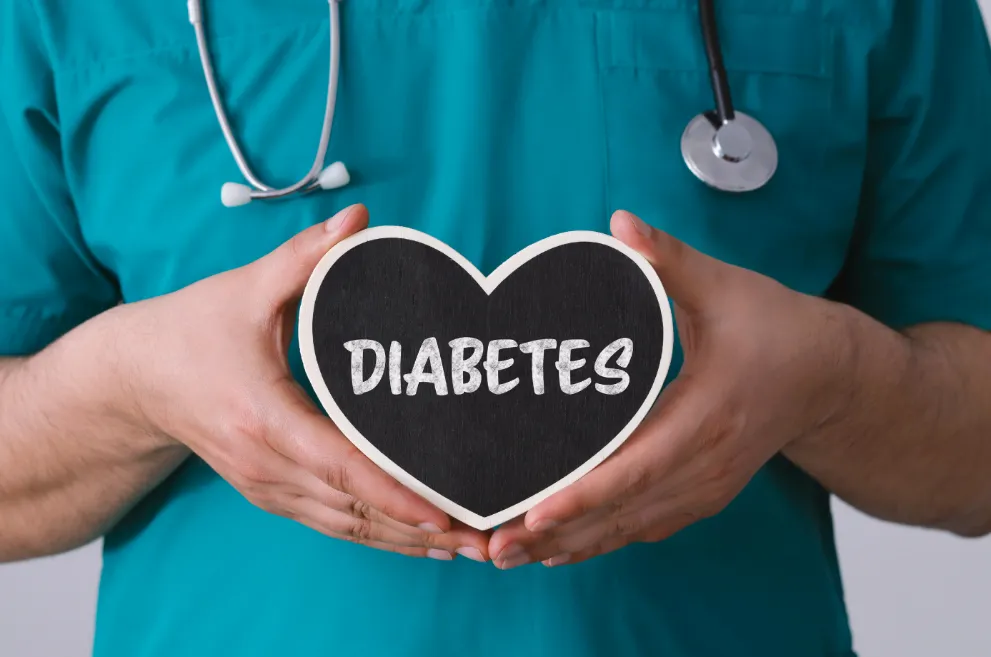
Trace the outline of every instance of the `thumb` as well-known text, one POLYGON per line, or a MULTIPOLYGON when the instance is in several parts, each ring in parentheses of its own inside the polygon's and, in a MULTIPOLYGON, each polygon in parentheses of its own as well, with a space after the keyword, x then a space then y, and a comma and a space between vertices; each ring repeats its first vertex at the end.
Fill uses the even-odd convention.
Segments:
POLYGON ((298 299, 302 294, 308 280, 322 257, 339 242, 366 227, 368 223, 368 212, 364 205, 356 204, 342 210, 329 219, 300 232, 268 254, 250 265, 257 276, 260 292, 275 306, 298 299))
POLYGON ((615 237, 644 256, 656 271, 669 297, 679 306, 688 312, 699 312, 712 300, 712 296, 723 288, 730 266, 698 251, 668 234, 650 226, 641 219, 626 211, 617 211, 611 218, 611 231, 615 237))

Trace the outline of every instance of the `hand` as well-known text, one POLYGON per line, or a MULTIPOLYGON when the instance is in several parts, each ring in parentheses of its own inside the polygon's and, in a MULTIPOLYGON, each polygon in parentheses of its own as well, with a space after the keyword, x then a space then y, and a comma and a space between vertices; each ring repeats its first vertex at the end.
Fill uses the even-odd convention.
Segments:
POLYGON ((661 542, 690 524, 718 513, 740 492, 759 469, 790 442, 818 429, 842 412, 844 383, 851 362, 841 306, 795 292, 764 276, 717 261, 652 228, 628 213, 618 212, 612 219, 612 233, 651 261, 674 305, 676 321, 685 357, 679 376, 666 388, 650 414, 622 448, 584 478, 532 508, 525 516, 497 530, 490 540, 489 551, 501 569, 538 561, 550 566, 577 563, 635 542, 661 542))
POLYGON ((312 403, 293 378, 287 360, 299 300, 308 278, 322 256, 337 242, 367 226, 367 210, 354 205, 323 224, 309 228, 258 261, 238 269, 216 275, 174 293, 151 300, 119 307, 118 353, 134 416, 142 429, 185 444, 257 507, 294 520, 332 537, 413 556, 451 559, 455 551, 480 561, 486 558, 487 535, 454 526, 448 516, 398 483, 361 454, 312 403))

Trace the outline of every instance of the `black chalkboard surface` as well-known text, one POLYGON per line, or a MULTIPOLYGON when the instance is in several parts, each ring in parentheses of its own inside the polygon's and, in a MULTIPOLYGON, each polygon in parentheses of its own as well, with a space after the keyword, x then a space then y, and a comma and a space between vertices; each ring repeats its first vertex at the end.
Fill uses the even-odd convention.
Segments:
POLYGON ((398 226, 368 228, 335 246, 318 264, 305 290, 300 313, 300 347, 306 373, 323 407, 345 436, 382 469, 454 517, 477 529, 488 529, 520 515, 556 491, 577 480, 615 451, 640 423, 659 394, 670 365, 673 336, 672 314, 660 280, 644 258, 607 234, 581 231, 556 235, 525 248, 486 277, 451 247, 423 233, 398 226))

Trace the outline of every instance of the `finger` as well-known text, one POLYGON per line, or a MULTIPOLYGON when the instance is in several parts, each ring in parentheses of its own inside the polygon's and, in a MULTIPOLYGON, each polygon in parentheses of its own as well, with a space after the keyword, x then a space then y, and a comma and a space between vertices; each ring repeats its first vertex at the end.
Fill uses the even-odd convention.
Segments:
POLYGON ((452 522, 449 530, 439 534, 432 528, 419 528, 402 523, 382 513, 370 504, 330 488, 311 475, 312 482, 308 488, 312 497, 329 508, 337 510, 359 520, 367 520, 409 537, 414 541, 411 545, 432 547, 456 553, 476 561, 488 561, 488 537, 481 533, 457 522, 452 522), (316 497, 322 493, 323 498, 316 497))
POLYGON ((526 528, 522 518, 517 518, 499 527, 492 535, 488 544, 488 548, 489 554, 493 555, 493 561, 497 562, 504 559, 504 552, 508 549, 518 544, 524 544, 528 541, 533 540, 537 535, 526 528))
POLYGON ((342 434, 330 420, 315 410, 307 399, 301 399, 294 387, 287 385, 280 388, 280 403, 276 407, 283 412, 268 419, 269 425, 264 433, 265 440, 272 449, 305 469, 332 488, 367 503, 382 513, 402 523, 439 534, 451 529, 451 520, 446 514, 400 483, 369 460, 342 434))
POLYGON ((601 544, 615 538, 621 538, 630 542, 639 541, 652 542, 666 539, 673 533, 710 515, 711 504, 700 494, 691 489, 675 494, 662 494, 652 499, 644 497, 625 514, 599 515, 591 522, 571 523, 558 532, 537 541, 520 542, 531 561, 541 561, 564 554, 575 554, 588 550, 590 546, 601 544))
POLYGON ((425 531, 430 531, 430 528, 418 527, 405 524, 386 515, 368 503, 331 488, 311 474, 307 472, 310 481, 304 490, 304 494, 328 507, 345 513, 355 518, 364 518, 391 527, 396 530, 411 535, 418 535, 425 531))
POLYGON ((300 297, 310 276, 322 257, 338 242, 366 227, 368 223, 368 212, 364 205, 357 204, 345 208, 326 221, 303 230, 265 256, 248 266, 249 271, 256 276, 255 283, 257 291, 273 305, 279 307, 300 297))
MULTIPOLYGON (((577 553, 615 537, 624 537, 631 541, 659 518, 663 520, 666 513, 678 512, 682 508, 683 500, 662 495, 652 498, 642 496, 632 505, 630 511, 622 514, 598 512, 584 517, 579 521, 566 524, 558 530, 543 535, 531 534, 529 538, 514 544, 520 546, 531 561, 542 561, 559 555, 577 553)), ((497 556, 496 564, 501 560, 497 556)))
MULTIPOLYGON (((536 532, 527 529, 522 518, 516 519, 500 527, 492 536, 489 542, 489 552, 495 562, 503 560, 504 554, 519 553, 521 546, 530 556, 563 547, 562 540, 569 535, 583 530, 591 525, 604 522, 608 518, 617 517, 613 507, 607 506, 589 512, 572 521, 546 531, 536 532), (538 546, 549 545, 546 549, 538 546)), ((663 500, 668 500, 668 505, 677 510, 684 500, 694 497, 698 499, 706 500, 709 494, 704 486, 700 488, 693 480, 699 475, 695 468, 680 468, 670 478, 645 493, 632 498, 623 504, 632 510, 624 515, 630 517, 643 509, 654 508, 663 500)))
POLYGON ((621 532, 607 531, 601 534, 598 541, 589 543, 578 549, 565 549, 550 556, 540 556, 542 564, 549 567, 555 567, 567 564, 572 565, 619 550, 633 543, 654 543, 667 539, 698 520, 696 515, 688 513, 672 513, 668 507, 660 503, 653 507, 639 512, 641 518, 634 520, 629 519, 619 521, 626 524, 631 528, 637 527, 636 531, 621 532))
POLYGON ((363 517, 358 517, 326 506, 307 497, 293 497, 282 503, 290 517, 296 520, 304 520, 326 532, 348 537, 357 542, 363 544, 372 541, 407 547, 435 547, 425 537, 434 535, 421 531, 417 534, 407 533, 363 517))
POLYGON ((663 392, 656 408, 628 441, 612 456, 578 481, 540 503, 525 515, 525 525, 535 531, 557 527, 605 506, 613 512, 624 513, 635 500, 655 487, 664 486, 666 480, 697 451, 696 436, 713 400, 698 392, 688 379, 679 377, 663 392))
POLYGON ((453 523, 450 531, 437 535, 433 528, 425 529, 404 524, 382 513, 370 505, 328 486, 312 474, 280 454, 273 452, 269 455, 273 463, 270 467, 272 479, 285 483, 272 485, 266 496, 293 500, 306 499, 360 521, 368 521, 410 538, 394 542, 400 545, 442 549, 449 552, 453 551, 472 560, 488 561, 487 536, 460 523, 453 523))
POLYGON ((475 561, 484 562, 491 560, 491 556, 488 550, 489 535, 469 527, 458 521, 452 521, 451 528, 445 535, 452 537, 451 544, 457 544, 455 552, 464 557, 475 561))
MULTIPOLYGON (((252 472, 262 473, 258 480, 240 480, 233 482, 247 497, 262 501, 277 498, 293 498, 306 497, 337 511, 343 512, 356 518, 363 518, 388 525, 399 531, 414 534, 427 529, 404 524, 380 512, 369 504, 331 487, 311 472, 287 457, 265 442, 260 444, 246 442, 241 445, 240 461, 264 464, 251 468, 252 472)), ((307 408, 301 403, 302 408, 307 408)))
POLYGON ((529 530, 525 525, 523 518, 518 518, 501 526, 493 534, 489 541, 488 548, 489 554, 493 556, 494 563, 507 560, 511 555, 517 556, 523 553, 532 554, 537 544, 555 544, 562 536, 574 533, 599 522, 610 514, 608 509, 598 509, 567 523, 546 531, 536 532, 529 530))
POLYGON ((598 556, 604 555, 622 549, 632 542, 625 537, 619 536, 604 539, 600 542, 576 552, 563 552, 544 559, 540 562, 547 567, 558 567, 566 565, 574 565, 598 556))
POLYGON ((309 528, 331 538, 365 546, 383 551, 396 553, 411 557, 422 558, 433 558, 444 561, 450 560, 454 557, 449 553, 443 551, 433 552, 429 548, 421 547, 409 547, 375 541, 368 541, 362 542, 351 537, 328 530, 320 524, 305 518, 297 518, 296 521, 309 528))
MULTIPOLYGON (((349 514, 355 517, 362 517, 389 525, 400 531, 414 533, 425 530, 438 533, 441 529, 428 526, 418 527, 403 523, 383 513, 368 503, 329 486, 324 480, 270 446, 266 456, 271 470, 271 480, 285 483, 273 488, 286 494, 309 497, 329 507, 349 514)), ((286 392, 291 399, 287 400, 286 407, 290 412, 315 413, 314 407, 304 391, 294 382, 290 381, 290 387, 286 392)))
POLYGON ((459 549, 463 549, 460 532, 454 531, 443 534, 434 534, 420 530, 411 533, 398 530, 393 527, 362 517, 356 517, 325 506, 309 498, 301 497, 288 501, 285 506, 295 520, 305 519, 310 526, 318 527, 322 532, 348 538, 354 542, 364 544, 374 542, 409 548, 422 548, 427 551, 427 556, 440 559, 452 559, 459 549))
POLYGON ((626 211, 617 211, 611 218, 611 230, 613 235, 644 256, 654 268, 663 283, 666 292, 674 302, 689 312, 701 312, 713 301, 713 297, 724 288, 727 275, 734 270, 731 266, 696 250, 683 242, 664 232, 651 227, 641 219, 626 211))
POLYGON ((506 570, 530 563, 538 562, 560 554, 572 553, 603 540, 607 537, 611 525, 610 518, 606 517, 586 518, 582 522, 569 524, 558 531, 544 535, 532 535, 527 539, 510 544, 493 562, 498 568, 506 570))

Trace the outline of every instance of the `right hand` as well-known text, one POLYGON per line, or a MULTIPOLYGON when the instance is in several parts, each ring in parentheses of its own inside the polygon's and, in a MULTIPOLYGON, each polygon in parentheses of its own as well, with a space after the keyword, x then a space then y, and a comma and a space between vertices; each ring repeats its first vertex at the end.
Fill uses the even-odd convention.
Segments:
POLYGON ((287 360, 299 300, 310 275, 323 255, 337 242, 367 226, 368 211, 361 205, 349 207, 325 223, 307 229, 262 258, 243 267, 210 277, 171 294, 119 307, 118 357, 131 408, 143 429, 188 447, 257 507, 297 521, 329 536, 411 556, 451 559, 456 552, 477 560, 487 560, 487 535, 453 523, 448 516, 390 477, 359 452, 317 408, 292 376, 287 360))

